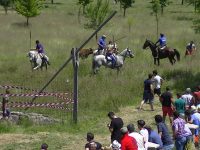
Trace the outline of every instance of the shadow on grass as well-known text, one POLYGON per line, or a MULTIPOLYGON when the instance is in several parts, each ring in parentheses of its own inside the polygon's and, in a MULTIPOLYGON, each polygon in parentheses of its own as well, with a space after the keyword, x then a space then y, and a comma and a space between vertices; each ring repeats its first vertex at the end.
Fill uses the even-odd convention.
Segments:
POLYGON ((193 20, 193 18, 185 16, 178 16, 177 19, 179 21, 189 21, 193 20))
POLYGON ((27 28, 31 26, 30 22, 28 27, 26 23, 27 22, 14 22, 16 23, 12 23, 11 26, 22 28, 27 28))
POLYGON ((183 91, 185 91, 186 88, 191 88, 193 92, 199 84, 200 78, 200 73, 195 74, 190 70, 186 71, 180 70, 175 70, 171 71, 166 71, 163 73, 163 77, 167 80, 173 80, 173 84, 172 89, 175 89, 180 92, 183 91))

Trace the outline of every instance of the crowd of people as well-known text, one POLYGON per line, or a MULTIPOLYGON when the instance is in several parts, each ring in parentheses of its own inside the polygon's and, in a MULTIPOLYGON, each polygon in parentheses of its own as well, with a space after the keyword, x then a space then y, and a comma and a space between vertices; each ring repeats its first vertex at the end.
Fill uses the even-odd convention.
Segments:
MULTIPOLYGON (((147 80, 146 78, 144 82, 144 86, 143 99, 139 108, 139 112, 143 110, 143 106, 145 103, 150 104, 151 111, 155 111, 153 104, 156 94, 160 102, 162 109, 162 113, 154 116, 156 127, 157 125, 157 131, 153 130, 153 128, 145 123, 145 120, 137 120, 137 128, 135 128, 134 124, 128 124, 126 127, 124 124, 122 118, 116 116, 114 112, 109 112, 108 115, 111 121, 110 124, 107 125, 109 130, 111 133, 111 145, 109 148, 113 150, 146 150, 151 147, 151 143, 157 144, 156 150, 171 150, 175 148, 177 150, 195 149, 199 149, 200 111, 200 87, 199 85, 193 93, 189 87, 182 93, 177 92, 174 98, 170 87, 166 87, 165 91, 161 92, 161 87, 164 81, 164 79, 158 74, 157 70, 153 70, 152 74, 149 74, 147 80), (169 125, 166 124, 166 119, 167 115, 169 118, 169 125), (188 125, 196 125, 195 128, 188 125)), ((96 149, 91 149, 90 146, 91 141, 89 139, 88 142, 85 146, 86 150, 97 150, 106 149, 100 143, 96 144, 96 149)), ((94 135, 93 134, 92 142, 94 142, 94 135)))

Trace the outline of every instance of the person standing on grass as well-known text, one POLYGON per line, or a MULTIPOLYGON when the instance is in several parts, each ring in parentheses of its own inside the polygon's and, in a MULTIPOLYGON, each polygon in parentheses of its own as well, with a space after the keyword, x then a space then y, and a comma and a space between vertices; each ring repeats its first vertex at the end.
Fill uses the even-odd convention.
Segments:
POLYGON ((129 136, 134 138, 136 141, 137 142, 138 150, 145 150, 144 140, 143 136, 135 131, 135 128, 133 124, 129 124, 127 127, 128 131, 129 135, 128 133, 129 136))
POLYGON ((186 125, 185 119, 184 121, 181 117, 180 119, 180 114, 176 111, 173 113, 174 119, 172 123, 173 138, 175 139, 175 144, 176 150, 184 150, 184 148, 187 142, 187 131, 185 129, 185 123, 186 125))
POLYGON ((181 97, 185 102, 187 111, 189 108, 190 110, 191 105, 192 106, 194 102, 193 101, 193 96, 191 94, 191 89, 189 88, 187 88, 185 92, 186 93, 181 96, 181 97))
POLYGON ((98 142, 94 141, 94 134, 89 132, 87 134, 87 142, 88 142, 85 146, 85 150, 101 150, 102 149, 102 145, 98 142))
POLYGON ((115 140, 117 140, 120 144, 121 134, 120 129, 122 128, 124 124, 122 119, 121 118, 116 116, 114 113, 115 112, 110 112, 109 111, 108 116, 111 121, 111 123, 106 126, 108 127, 110 132, 111 132, 111 143, 115 140))
POLYGON ((166 125, 163 121, 163 117, 161 115, 157 115, 153 118, 155 118, 155 120, 157 127, 158 133, 161 138, 163 145, 163 150, 172 150, 174 146, 172 139, 172 138, 169 133, 169 131, 166 125))
POLYGON ((144 86, 143 99, 140 105, 139 110, 142 110, 143 109, 143 105, 148 102, 149 102, 150 106, 152 111, 154 111, 153 104, 154 97, 153 84, 152 77, 154 76, 151 74, 149 74, 148 77, 149 78, 144 81, 144 86))
POLYGON ((163 80, 161 76, 158 75, 157 70, 153 70, 153 79, 155 87, 154 90, 154 94, 157 94, 160 98, 161 90, 161 85, 163 84, 163 80))
POLYGON ((180 116, 180 117, 184 118, 184 113, 186 109, 186 103, 184 99, 182 98, 180 93, 177 93, 177 98, 174 103, 175 109, 175 110, 179 112, 180 116))
POLYGON ((7 88, 6 90, 6 94, 3 96, 2 105, 2 110, 3 118, 9 118, 10 116, 10 111, 8 107, 9 97, 10 92, 7 88))
POLYGON ((170 123, 172 123, 173 109, 172 110, 173 100, 172 93, 170 91, 169 87, 166 87, 166 91, 161 95, 160 100, 160 101, 162 105, 163 119, 164 123, 167 115, 169 116, 170 123))
POLYGON ((198 87, 197 85, 196 91, 193 93, 193 97, 194 101, 193 99, 194 103, 195 107, 196 106, 200 104, 200 85, 198 87))

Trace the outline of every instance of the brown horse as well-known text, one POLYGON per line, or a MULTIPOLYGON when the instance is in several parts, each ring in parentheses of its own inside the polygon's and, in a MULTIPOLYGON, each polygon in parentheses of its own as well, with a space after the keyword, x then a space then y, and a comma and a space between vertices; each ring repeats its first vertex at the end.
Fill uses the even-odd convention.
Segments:
POLYGON ((176 61, 176 59, 174 57, 176 56, 178 61, 180 61, 180 52, 179 54, 178 50, 172 48, 166 47, 163 49, 156 50, 158 49, 158 46, 151 41, 150 40, 146 40, 143 46, 143 49, 146 49, 148 46, 152 52, 152 56, 154 57, 154 62, 155 66, 157 64, 159 67, 160 63, 160 59, 168 58, 171 64, 173 65, 176 61))
POLYGON ((93 49, 91 48, 87 49, 81 49, 79 53, 79 57, 83 59, 86 58, 91 54, 93 54, 93 49))

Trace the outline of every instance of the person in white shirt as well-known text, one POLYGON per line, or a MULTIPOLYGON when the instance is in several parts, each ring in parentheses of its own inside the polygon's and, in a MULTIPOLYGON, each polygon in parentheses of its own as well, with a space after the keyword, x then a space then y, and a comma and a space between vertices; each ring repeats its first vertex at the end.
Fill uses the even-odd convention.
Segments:
POLYGON ((138 148, 138 150, 145 150, 145 146, 144 143, 145 145, 144 138, 141 134, 140 134, 135 131, 135 128, 133 124, 129 124, 127 127, 129 134, 128 135, 132 137, 136 140, 138 148))
POLYGON ((155 88, 154 89, 154 94, 157 94, 160 98, 161 92, 161 85, 163 84, 163 80, 161 76, 158 75, 157 70, 153 70, 153 79, 155 88))
POLYGON ((145 150, 149 149, 148 148, 148 144, 149 136, 148 130, 144 128, 145 124, 145 121, 143 120, 138 120, 137 123, 139 131, 140 129, 139 133, 143 136, 145 145, 145 150))
POLYGON ((191 94, 191 89, 189 88, 187 88, 185 94, 184 94, 180 97, 185 101, 186 105, 186 110, 188 110, 193 104, 193 96, 191 94))

